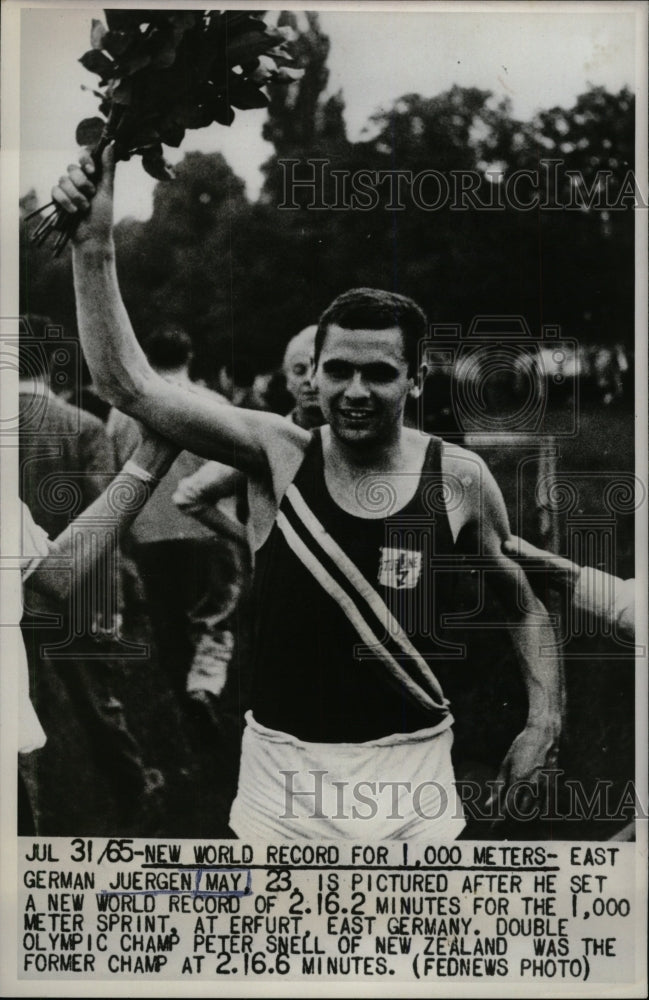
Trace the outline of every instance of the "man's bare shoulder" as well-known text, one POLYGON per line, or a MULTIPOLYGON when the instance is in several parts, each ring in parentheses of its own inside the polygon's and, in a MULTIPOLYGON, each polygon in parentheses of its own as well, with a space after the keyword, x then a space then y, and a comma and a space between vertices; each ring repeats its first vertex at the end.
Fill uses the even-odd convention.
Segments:
POLYGON ((485 460, 475 453, 454 443, 444 442, 442 454, 442 472, 447 479, 451 497, 458 501, 449 505, 453 512, 454 522, 452 526, 458 533, 464 527, 472 526, 495 531, 498 536, 504 539, 509 535, 508 517, 501 491, 485 460))
POLYGON ((457 444, 444 441, 442 448, 442 472, 458 481, 466 491, 480 490, 491 476, 484 460, 477 454, 457 444))

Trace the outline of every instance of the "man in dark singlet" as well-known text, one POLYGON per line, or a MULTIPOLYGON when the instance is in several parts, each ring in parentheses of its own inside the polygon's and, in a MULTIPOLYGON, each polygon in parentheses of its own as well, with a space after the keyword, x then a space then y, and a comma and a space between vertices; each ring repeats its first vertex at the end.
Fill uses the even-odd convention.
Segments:
POLYGON ((312 434, 277 416, 219 405, 183 387, 168 385, 150 367, 133 334, 117 286, 112 235, 112 152, 108 149, 96 189, 89 156, 71 168, 52 193, 59 205, 85 214, 75 236, 74 267, 80 333, 88 364, 99 390, 118 406, 190 450, 241 469, 249 477, 250 517, 258 559, 257 671, 252 712, 244 739, 238 794, 230 821, 237 835, 264 837, 451 838, 464 824, 455 793, 450 755, 452 717, 437 677, 438 668, 462 653, 436 629, 446 607, 455 548, 479 557, 486 585, 498 588, 528 693, 528 720, 506 755, 500 775, 505 785, 523 781, 533 790, 542 768, 555 761, 562 706, 561 680, 546 612, 500 546, 509 533, 503 497, 480 458, 403 425, 405 402, 420 392, 424 372, 417 369, 418 342, 427 334, 424 314, 409 298, 365 288, 340 296, 320 318, 315 347, 316 381, 326 426, 312 434))

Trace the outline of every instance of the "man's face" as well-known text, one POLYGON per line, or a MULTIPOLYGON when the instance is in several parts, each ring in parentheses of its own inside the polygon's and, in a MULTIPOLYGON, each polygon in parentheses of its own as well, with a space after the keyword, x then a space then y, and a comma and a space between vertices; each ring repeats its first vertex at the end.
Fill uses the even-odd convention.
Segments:
POLYGON ((289 347, 284 364, 284 370, 287 388, 295 400, 297 410, 319 410, 318 393, 312 381, 312 364, 313 342, 307 343, 297 344, 293 347, 289 347))
POLYGON ((404 350, 403 333, 399 327, 377 330, 348 330, 332 324, 327 331, 318 362, 316 377, 322 411, 334 435, 346 444, 364 446, 386 443, 397 439, 400 432, 406 400, 415 383, 409 375, 404 350))

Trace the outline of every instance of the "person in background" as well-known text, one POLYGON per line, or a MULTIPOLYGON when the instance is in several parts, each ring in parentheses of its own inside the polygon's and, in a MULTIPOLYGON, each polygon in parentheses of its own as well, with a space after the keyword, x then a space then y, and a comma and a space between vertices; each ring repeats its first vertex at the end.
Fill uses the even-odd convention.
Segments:
POLYGON ((115 470, 111 448, 101 420, 55 394, 50 387, 50 362, 45 330, 52 325, 50 318, 33 316, 27 318, 26 327, 34 332, 33 336, 21 335, 19 343, 19 379, 20 493, 35 519, 51 537, 57 537, 69 523, 71 510, 78 507, 77 513, 98 497, 115 470))
POLYGON ((111 405, 101 398, 91 380, 86 365, 82 361, 79 384, 61 393, 60 397, 97 417, 105 425, 111 409, 111 405))
POLYGON ((246 358, 232 357, 219 368, 216 381, 217 389, 219 393, 235 406, 257 409, 254 392, 255 374, 252 366, 246 358))
POLYGON ((286 348, 282 366, 287 389, 295 402, 289 417, 295 424, 307 430, 320 426, 324 419, 319 405, 317 389, 313 380, 313 365, 315 340, 317 325, 309 325, 290 340, 286 348))
MULTIPOLYGON (((86 593, 88 580, 106 554, 116 535, 125 529, 155 489, 177 452, 177 447, 159 436, 147 431, 132 457, 112 481, 107 489, 51 542, 43 527, 36 524, 27 505, 21 502, 21 548, 20 561, 22 588, 18 606, 17 623, 22 618, 24 608, 22 591, 27 591, 30 598, 38 594, 50 607, 61 611, 70 600, 71 596, 86 593), (102 531, 96 530, 99 523, 106 528, 102 531)), ((30 698, 30 673, 37 679, 41 664, 34 656, 29 663, 24 642, 18 644, 18 752, 23 764, 45 745, 47 737, 30 698)), ((23 836, 37 832, 36 811, 19 766, 18 779, 18 833, 23 836)), ((141 794, 131 787, 135 805, 141 805, 141 794)), ((57 725, 65 725, 65 718, 57 713, 57 725)), ((98 674, 103 668, 102 664, 94 664, 98 674)))
MULTIPOLYGON (((219 526, 206 527, 180 513, 171 499, 180 482, 200 469, 205 460, 183 450, 174 462, 155 495, 131 526, 125 546, 136 567, 143 586, 146 609, 158 657, 183 716, 192 724, 188 731, 198 738, 205 727, 218 731, 219 721, 215 703, 226 667, 233 653, 234 637, 229 621, 237 602, 242 573, 237 548, 230 543, 231 532, 237 528, 225 514, 219 526), (191 672, 197 655, 200 670, 191 672)), ((191 381, 189 371, 192 358, 192 343, 187 333, 176 327, 162 327, 145 341, 145 349, 153 369, 167 381, 212 400, 225 401, 221 396, 191 381)), ((107 427, 120 461, 125 461, 139 442, 140 428, 136 421, 114 409, 109 416, 107 427)))
MULTIPOLYGON (((85 605, 83 610, 48 606, 47 596, 34 594, 23 623, 32 672, 45 662, 48 668, 39 672, 44 683, 36 686, 35 701, 68 698, 84 731, 100 771, 108 781, 113 798, 123 817, 130 815, 136 802, 145 797, 158 784, 158 773, 144 765, 142 751, 127 722, 124 701, 126 682, 122 663, 117 660, 114 640, 119 624, 117 566, 104 559, 99 570, 103 583, 97 590, 92 605, 85 605), (48 688, 50 680, 57 694, 48 688)), ((102 421, 58 397, 50 388, 50 362, 45 335, 50 319, 31 315, 25 325, 34 335, 19 337, 19 495, 42 532, 51 539, 62 535, 73 519, 97 499, 115 473, 114 457, 102 421)), ((53 799, 50 807, 55 810, 59 804, 53 799)))

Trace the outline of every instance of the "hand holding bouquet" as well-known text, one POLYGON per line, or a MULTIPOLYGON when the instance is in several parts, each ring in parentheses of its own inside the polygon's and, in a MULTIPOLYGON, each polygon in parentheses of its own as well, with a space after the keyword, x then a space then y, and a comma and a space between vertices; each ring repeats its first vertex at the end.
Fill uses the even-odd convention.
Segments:
MULTIPOLYGON (((159 181, 173 178, 173 170, 164 158, 163 145, 179 147, 187 129, 206 127, 213 122, 229 127, 235 116, 235 109, 263 108, 269 101, 263 87, 268 83, 288 83, 302 76, 302 71, 285 65, 292 59, 287 49, 293 30, 268 26, 257 11, 184 11, 123 9, 105 11, 106 24, 92 20, 91 48, 79 59, 86 69, 98 75, 99 116, 83 120, 76 129, 76 144, 90 148, 97 172, 101 169, 102 152, 112 142, 116 162, 140 155, 144 169, 159 181)), ((31 214, 44 216, 31 237, 39 245, 55 232, 54 254, 58 256, 77 226, 80 219, 52 202, 31 214)))

